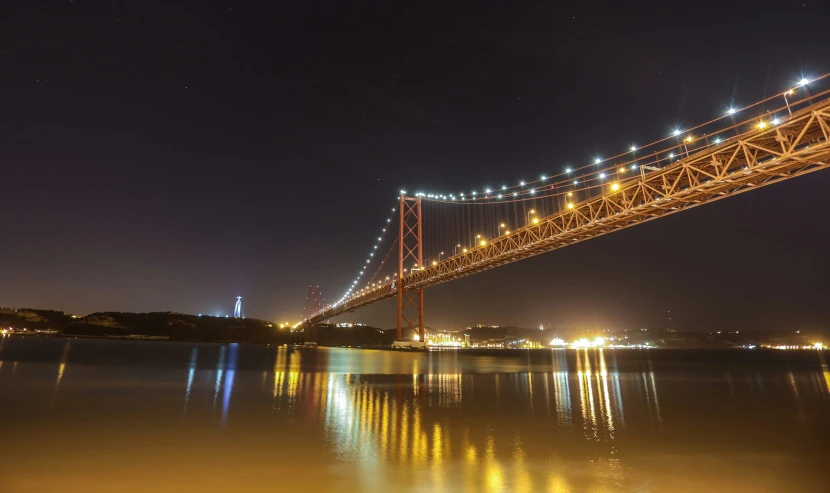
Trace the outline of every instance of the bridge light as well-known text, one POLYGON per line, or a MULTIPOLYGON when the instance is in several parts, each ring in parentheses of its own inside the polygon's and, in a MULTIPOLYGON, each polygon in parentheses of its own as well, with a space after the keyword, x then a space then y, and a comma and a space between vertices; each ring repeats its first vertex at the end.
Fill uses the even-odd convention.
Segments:
POLYGON ((729 108, 727 114, 731 115, 735 113, 737 111, 733 108, 729 108))
POLYGON ((568 192, 567 195, 568 197, 569 195, 569 197, 573 195, 573 194, 572 192, 568 192))
POLYGON ((774 125, 778 125, 780 122, 778 121, 780 120, 776 118, 772 120, 772 122, 774 125))
POLYGON ((788 96, 789 95, 793 95, 794 93, 794 89, 789 89, 791 90, 787 91, 788 96))
POLYGON ((466 249, 465 247, 462 251, 463 253, 467 253, 468 251, 467 247, 466 249))
POLYGON ((719 144, 721 141, 721 139, 720 138, 716 138, 715 140, 715 144, 719 144))
POLYGON ((632 145, 631 147, 630 145, 630 150, 631 152, 636 151, 636 146, 632 145))
POLYGON ((507 187, 504 185, 502 186, 502 190, 506 190, 507 187))
POLYGON ((573 183, 573 185, 577 185, 578 184, 578 180, 574 180, 573 183))
POLYGON ((505 232, 506 235, 509 235, 510 233, 509 229, 508 231, 507 229, 505 232))
POLYGON ((766 128, 767 124, 765 122, 761 121, 762 122, 759 122, 757 126, 758 126, 759 129, 763 129, 766 128))
POLYGON ((535 194, 536 192, 536 190, 535 189, 531 189, 530 192, 530 194, 535 194))
POLYGON ((485 193, 489 194, 490 192, 491 194, 491 191, 488 187, 485 191, 485 193))
POLYGON ((482 246, 484 246, 488 243, 484 240, 481 240, 480 245, 482 246))
POLYGON ((625 172, 625 168, 624 167, 620 167, 622 168, 619 168, 618 172, 623 173, 625 172))
POLYGON ((601 159, 600 158, 596 158, 595 160, 595 164, 597 164, 601 163, 601 159))
POLYGON ((802 78, 799 82, 799 86, 803 86, 808 84, 809 82, 806 78, 802 78))
POLYGON ((503 198, 502 194, 498 194, 497 197, 498 199, 502 199, 503 198))
POLYGON ((571 171, 571 168, 566 168, 565 171, 565 173, 571 173, 572 169, 571 171))
POLYGON ((670 158, 674 158, 674 153, 670 153, 669 156, 670 158))
POLYGON ((513 195, 514 197, 518 196, 518 192, 514 192, 513 195))
POLYGON ((533 218, 532 222, 533 224, 537 224, 539 223, 539 219, 537 218, 533 218))
POLYGON ((547 179, 548 178, 544 175, 541 175, 541 180, 543 181, 547 179))
POLYGON ((631 168, 632 170, 636 170, 637 169, 637 165, 636 164, 632 164, 631 168))
POLYGON ((434 266, 437 265, 437 261, 432 261, 432 265, 434 266))
POLYGON ((572 209, 574 208, 574 204, 572 203, 568 203, 567 205, 568 209, 572 209))
POLYGON ((693 139, 692 138, 691 136, 690 136, 683 140, 686 142, 691 143, 693 139))
POLYGON ((680 135, 681 131, 677 129, 676 128, 673 132, 673 135, 676 136, 680 135))
POLYGON ((534 214, 536 213, 535 209, 531 209, 529 212, 530 214, 534 214))
POLYGON ((599 176, 600 179, 604 179, 606 177, 605 173, 600 173, 599 176))
POLYGON ((620 190, 619 189, 619 184, 615 183, 611 185, 611 189, 614 191, 620 190))

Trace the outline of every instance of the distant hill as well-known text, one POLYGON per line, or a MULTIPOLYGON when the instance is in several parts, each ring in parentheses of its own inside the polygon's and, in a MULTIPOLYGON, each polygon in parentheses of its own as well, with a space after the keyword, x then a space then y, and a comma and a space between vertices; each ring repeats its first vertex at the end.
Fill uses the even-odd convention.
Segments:
MULTIPOLYGON (((99 312, 80 317, 53 310, 0 308, 0 327, 5 328, 36 330, 56 330, 66 336, 121 337, 136 337, 145 336, 168 337, 173 340, 216 342, 238 342, 280 344, 302 343, 305 338, 303 332, 294 332, 287 328, 281 329, 272 322, 250 318, 241 319, 220 317, 191 315, 172 312, 133 313, 123 312, 99 312)), ((360 346, 367 347, 389 345, 395 338, 395 331, 363 326, 339 328, 329 324, 320 324, 317 328, 317 344, 328 346, 360 346)))

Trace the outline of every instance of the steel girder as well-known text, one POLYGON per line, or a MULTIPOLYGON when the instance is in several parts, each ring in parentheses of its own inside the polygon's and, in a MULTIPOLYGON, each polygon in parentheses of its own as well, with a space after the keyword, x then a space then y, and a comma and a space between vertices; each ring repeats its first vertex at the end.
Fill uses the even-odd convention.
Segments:
MULTIPOLYGON (((777 125, 749 132, 690 155, 658 170, 618 183, 618 190, 607 189, 599 196, 574 204, 572 208, 559 211, 532 224, 493 239, 484 246, 477 247, 402 278, 403 289, 408 291, 426 288, 553 250, 761 187, 830 167, 830 100, 825 100, 794 113, 777 125)), ((395 296, 399 292, 390 283, 358 296, 354 296, 337 306, 329 307, 312 319, 313 323, 395 296)))

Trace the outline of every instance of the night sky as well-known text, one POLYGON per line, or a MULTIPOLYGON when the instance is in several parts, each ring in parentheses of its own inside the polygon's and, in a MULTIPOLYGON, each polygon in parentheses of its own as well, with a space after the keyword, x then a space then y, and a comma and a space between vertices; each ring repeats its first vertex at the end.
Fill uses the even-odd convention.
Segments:
MULTIPOLYGON (((718 117, 731 105, 747 104, 790 87, 801 78, 830 73, 829 4, 807 1, 655 3, 611 2, 305 2, 59 1, 5 2, 0 6, 0 162, 2 218, 0 249, 0 306, 50 308, 81 314, 108 310, 230 314, 238 294, 246 315, 278 321, 299 320, 309 284, 319 285, 328 301, 337 300, 354 277, 401 188, 458 191, 540 175, 667 135, 670 129, 718 117)), ((694 330, 830 328, 827 197, 830 173, 819 172, 427 290, 426 325, 452 330, 475 323, 596 328, 665 327, 694 330)), ((342 318, 386 327, 395 326, 394 302, 385 302, 342 318)))

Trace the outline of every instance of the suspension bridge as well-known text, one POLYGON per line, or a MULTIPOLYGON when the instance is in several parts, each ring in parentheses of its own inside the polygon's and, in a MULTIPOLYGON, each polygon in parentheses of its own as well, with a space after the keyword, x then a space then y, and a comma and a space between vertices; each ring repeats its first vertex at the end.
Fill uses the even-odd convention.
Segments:
POLYGON ((430 193, 401 191, 356 279, 336 303, 321 305, 319 288, 311 288, 303 320, 295 327, 304 330, 327 319, 390 298, 397 298, 397 336, 399 340, 404 330, 413 329, 424 340, 424 289, 481 272, 705 204, 830 167, 830 89, 820 90, 830 79, 828 74, 811 80, 804 79, 787 90, 741 108, 731 108, 714 119, 686 129, 676 129, 669 136, 643 146, 632 145, 622 153, 531 181, 454 193, 430 193))

